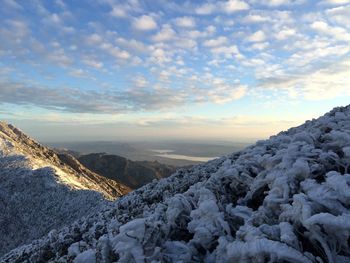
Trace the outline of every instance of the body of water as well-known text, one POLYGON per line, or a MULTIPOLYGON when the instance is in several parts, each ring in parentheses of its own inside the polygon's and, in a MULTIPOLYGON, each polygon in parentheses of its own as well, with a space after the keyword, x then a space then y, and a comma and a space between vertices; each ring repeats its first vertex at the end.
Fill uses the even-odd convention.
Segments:
POLYGON ((152 151, 156 153, 155 156, 167 158, 173 159, 186 160, 198 162, 206 162, 213 159, 218 158, 216 157, 205 157, 191 156, 176 154, 172 153, 175 151, 171 150, 162 150, 154 149, 150 151, 152 151))

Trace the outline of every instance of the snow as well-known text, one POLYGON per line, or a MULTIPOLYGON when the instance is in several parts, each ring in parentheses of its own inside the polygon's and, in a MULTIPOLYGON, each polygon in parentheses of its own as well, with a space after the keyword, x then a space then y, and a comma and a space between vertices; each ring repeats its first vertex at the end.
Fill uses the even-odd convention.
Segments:
POLYGON ((0 122, 0 236, 0 256, 18 246, 28 243, 49 233, 51 241, 55 235, 54 229, 58 229, 70 224, 82 217, 100 210, 109 205, 109 201, 105 200, 100 192, 96 192, 94 187, 84 183, 77 174, 67 172, 67 168, 59 163, 56 155, 51 151, 40 145, 10 125, 0 122))
POLYGON ((335 109, 319 118, 283 132, 264 141, 260 141, 242 151, 187 169, 181 169, 168 178, 153 182, 116 200, 110 207, 80 220, 59 230, 56 234, 39 239, 27 246, 17 248, 0 259, 4 262, 24 261, 35 262, 67 262, 84 259, 99 262, 305 262, 350 262, 350 167, 350 106, 335 109))

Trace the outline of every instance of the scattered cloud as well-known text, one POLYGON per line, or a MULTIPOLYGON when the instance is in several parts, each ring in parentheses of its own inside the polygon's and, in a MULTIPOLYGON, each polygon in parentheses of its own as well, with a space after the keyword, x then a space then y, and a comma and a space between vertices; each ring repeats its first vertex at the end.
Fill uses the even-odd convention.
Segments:
POLYGON ((157 24, 153 17, 148 15, 143 15, 139 17, 134 19, 133 23, 133 27, 138 30, 143 31, 153 30, 157 28, 157 24))
POLYGON ((247 39, 249 42, 262 42, 266 40, 266 36, 264 32, 265 31, 260 30, 258 31, 257 31, 250 35, 247 39))
POLYGON ((185 16, 184 17, 180 17, 175 19, 175 24, 180 27, 188 28, 192 28, 196 27, 196 23, 194 18, 193 17, 185 16))
POLYGON ((222 3, 221 6, 221 7, 224 12, 229 14, 244 10, 248 10, 250 6, 245 1, 235 0, 229 0, 227 1, 222 3))
POLYGON ((155 35, 152 38, 153 41, 158 42, 163 42, 172 40, 176 37, 176 33, 169 24, 164 24, 166 25, 163 25, 161 30, 155 35))
POLYGON ((205 41, 204 41, 203 45, 207 47, 215 47, 224 45, 228 43, 228 41, 227 37, 223 36, 221 36, 215 39, 209 39, 205 41))
POLYGON ((350 2, 345 0, 325 0, 316 2, 301 0, 266 0, 172 1, 155 1, 152 6, 137 0, 123 2, 111 0, 100 0, 87 3, 84 12, 68 1, 57 0, 50 4, 39 2, 4 0, 0 24, 0 103, 42 108, 58 112, 111 114, 115 112, 130 113, 168 111, 183 107, 200 105, 206 109, 222 104, 235 105, 234 101, 247 97, 259 100, 256 94, 272 92, 296 100, 332 99, 350 95, 346 88, 350 83, 347 57, 350 53, 350 2), (23 10, 32 10, 30 15, 23 10), (95 14, 88 18, 89 12, 95 14))
POLYGON ((316 21, 311 24, 311 28, 317 31, 322 34, 331 36, 339 40, 340 41, 350 41, 350 32, 349 32, 345 29, 341 27, 331 26, 327 23, 323 21, 316 21))
POLYGON ((350 1, 348 0, 324 0, 320 2, 320 4, 333 5, 339 5, 350 4, 350 1))
POLYGON ((215 5, 211 3, 206 3, 199 6, 195 9, 195 13, 199 15, 209 15, 211 14, 217 9, 215 5))

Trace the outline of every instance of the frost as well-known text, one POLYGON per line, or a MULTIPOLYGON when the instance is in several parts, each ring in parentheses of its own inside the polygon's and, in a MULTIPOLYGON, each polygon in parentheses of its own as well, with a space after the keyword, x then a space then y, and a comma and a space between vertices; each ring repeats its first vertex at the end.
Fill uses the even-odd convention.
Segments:
POLYGON ((89 249, 80 254, 74 259, 74 263, 96 263, 96 259, 94 250, 93 249, 89 249))
POLYGON ((34 262, 62 262, 82 257, 86 254, 95 256, 97 262, 291 262, 350 262, 350 114, 350 106, 342 108, 337 108, 316 120, 309 121, 302 125, 288 130, 236 153, 187 169, 181 169, 168 178, 153 182, 120 198, 104 210, 79 220, 75 223, 34 242, 28 246, 18 248, 1 258, 3 262, 27 261, 34 262), (77 242, 84 245, 77 248, 77 242))

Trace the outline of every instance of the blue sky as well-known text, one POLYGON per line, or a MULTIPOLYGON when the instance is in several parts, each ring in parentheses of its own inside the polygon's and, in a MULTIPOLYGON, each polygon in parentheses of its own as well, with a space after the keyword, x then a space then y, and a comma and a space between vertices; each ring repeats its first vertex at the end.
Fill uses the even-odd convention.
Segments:
POLYGON ((1 0, 0 22, 0 115, 2 119, 13 123, 40 140, 125 139, 166 139, 170 138, 239 140, 262 138, 320 115, 334 107, 349 104, 350 100, 350 0, 325 0, 321 1, 289 0, 169 1, 161 0, 143 1, 139 0, 121 1, 108 0, 66 1, 25 1, 1 0))

